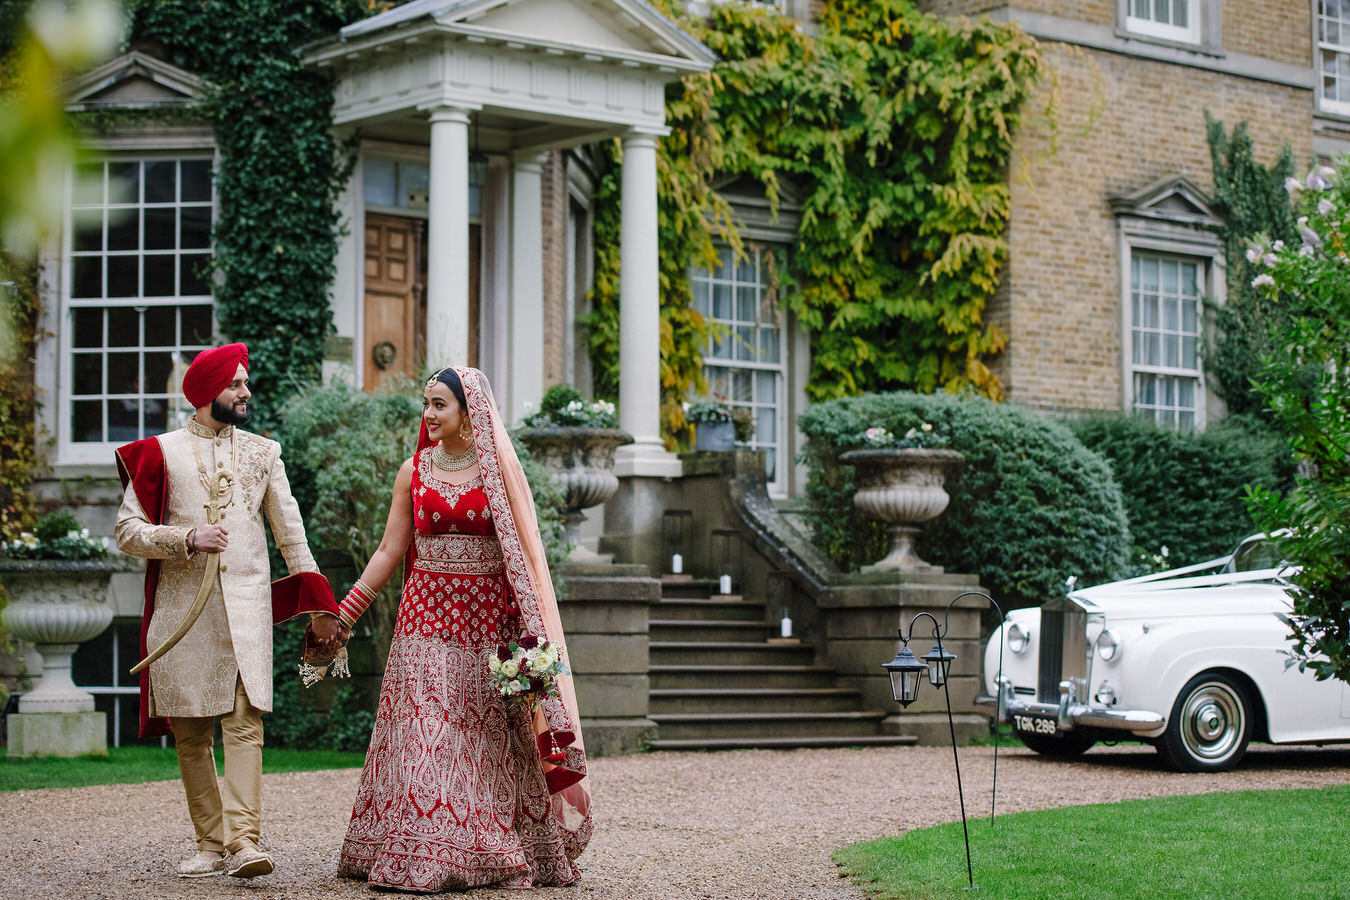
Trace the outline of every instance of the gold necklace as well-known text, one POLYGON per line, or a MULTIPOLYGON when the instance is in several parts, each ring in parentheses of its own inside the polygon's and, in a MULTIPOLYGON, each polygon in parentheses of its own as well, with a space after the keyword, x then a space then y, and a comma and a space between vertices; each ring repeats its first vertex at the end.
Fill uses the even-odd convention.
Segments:
POLYGON ((479 461, 476 447, 472 442, 462 454, 452 455, 445 451, 442 444, 438 443, 433 446, 432 453, 432 464, 446 472, 454 472, 464 470, 474 465, 479 461))

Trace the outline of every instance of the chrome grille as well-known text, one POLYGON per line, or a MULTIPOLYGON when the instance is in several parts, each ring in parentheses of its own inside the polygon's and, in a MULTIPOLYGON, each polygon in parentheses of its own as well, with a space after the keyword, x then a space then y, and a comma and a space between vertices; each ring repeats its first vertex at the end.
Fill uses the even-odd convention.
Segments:
POLYGON ((1087 674, 1086 612, 1068 596, 1050 600, 1042 607, 1040 629, 1041 633, 1038 666, 1038 700, 1045 703, 1059 703, 1059 684, 1066 680, 1085 681, 1087 674))

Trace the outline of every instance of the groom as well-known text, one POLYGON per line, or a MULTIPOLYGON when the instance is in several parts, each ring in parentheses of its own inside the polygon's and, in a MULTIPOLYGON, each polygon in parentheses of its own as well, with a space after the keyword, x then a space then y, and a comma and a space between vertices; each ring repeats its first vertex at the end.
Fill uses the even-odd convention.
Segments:
POLYGON ((119 550, 148 560, 140 652, 151 660, 141 672, 141 737, 173 734, 198 852, 179 864, 180 877, 229 876, 248 878, 273 872, 273 860, 260 846, 262 715, 272 707, 272 625, 303 613, 311 614, 311 640, 319 649, 337 650, 338 611, 329 586, 315 565, 276 442, 238 429, 249 415, 248 353, 244 343, 235 343, 199 353, 186 372, 181 388, 196 412, 182 429, 131 443, 116 451, 124 493, 114 533, 119 550), (263 516, 292 576, 271 585, 263 516), (218 783, 212 745, 215 717, 220 717, 225 757, 223 787, 218 783))

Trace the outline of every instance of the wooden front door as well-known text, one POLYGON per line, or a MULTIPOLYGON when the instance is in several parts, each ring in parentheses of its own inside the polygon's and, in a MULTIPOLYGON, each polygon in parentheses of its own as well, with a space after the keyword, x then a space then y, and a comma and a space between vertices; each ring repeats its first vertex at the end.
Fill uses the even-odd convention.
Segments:
POLYGON ((394 376, 417 378, 422 368, 447 364, 479 366, 479 355, 481 225, 471 223, 469 237, 469 359, 448 361, 426 360, 426 331, 427 223, 422 220, 368 212, 365 227, 365 293, 364 316, 365 390, 372 390, 394 376))
POLYGON ((426 222, 416 219, 368 213, 365 220, 364 387, 370 391, 396 376, 416 379, 425 341, 426 222))

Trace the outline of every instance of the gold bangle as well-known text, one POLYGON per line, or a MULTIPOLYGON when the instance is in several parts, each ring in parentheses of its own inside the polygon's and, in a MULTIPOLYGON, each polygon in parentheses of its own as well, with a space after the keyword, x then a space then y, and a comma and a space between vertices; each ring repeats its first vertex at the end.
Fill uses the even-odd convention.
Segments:
POLYGON ((190 551, 194 553, 197 552, 197 548, 195 540, 195 535, 196 529, 194 528, 189 531, 187 538, 187 541, 190 551))

